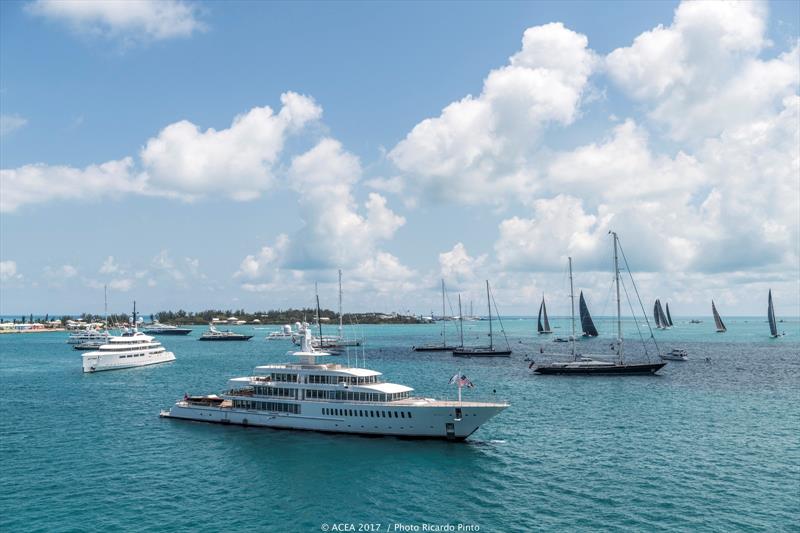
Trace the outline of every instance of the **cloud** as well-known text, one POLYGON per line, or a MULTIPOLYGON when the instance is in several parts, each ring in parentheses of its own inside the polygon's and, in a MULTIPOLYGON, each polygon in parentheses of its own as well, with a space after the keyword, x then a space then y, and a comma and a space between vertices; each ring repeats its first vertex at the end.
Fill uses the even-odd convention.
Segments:
POLYGON ((684 2, 677 7, 672 25, 668 27, 659 26, 638 36, 631 46, 616 49, 606 57, 605 66, 612 80, 631 96, 649 105, 649 118, 666 128, 670 138, 681 141, 697 141, 721 134, 724 130, 774 113, 785 97, 794 93, 800 82, 798 47, 771 60, 758 59, 759 54, 770 44, 765 36, 767 12, 766 3, 755 2, 684 2))
POLYGON ((469 255, 466 248, 463 243, 459 242, 450 251, 439 253, 438 259, 440 274, 447 284, 453 290, 460 290, 461 288, 476 284, 480 278, 480 273, 486 265, 487 259, 486 253, 475 258, 469 255))
POLYGON ((101 266, 99 270, 100 274, 112 274, 116 273, 120 271, 120 267, 115 261, 114 256, 108 256, 101 266))
POLYGON ((128 0, 122 1, 100 0, 37 0, 25 6, 30 14, 66 24, 75 32, 82 35, 95 36, 122 40, 128 44, 140 41, 151 41, 187 37, 196 32, 205 30, 205 26, 197 17, 199 11, 195 4, 178 0, 128 0))
POLYGON ((73 266, 68 264, 65 264, 58 267, 54 267, 48 266, 43 269, 44 275, 50 282, 52 285, 59 286, 64 281, 74 278, 78 275, 78 269, 73 266))
POLYGON ((0 261, 0 281, 7 282, 21 279, 22 275, 17 271, 17 265, 15 261, 11 260, 7 260, 3 261, 0 261))
POLYGON ((501 203, 510 197, 529 198, 536 192, 537 171, 531 163, 538 139, 549 124, 569 125, 577 118, 580 103, 596 61, 585 36, 569 30, 559 22, 527 29, 523 35, 522 49, 510 58, 508 65, 491 71, 484 81, 482 93, 477 98, 470 95, 446 106, 438 117, 425 119, 414 127, 410 133, 389 152, 389 159, 428 197, 470 204, 501 203))
POLYGON ((257 279, 272 278, 276 276, 284 260, 286 251, 289 244, 289 236, 282 234, 278 236, 274 245, 262 247, 258 254, 246 256, 242 261, 238 270, 234 275, 235 278, 241 278, 254 280, 257 279))
POLYGON ((137 167, 132 157, 77 168, 64 165, 30 164, 14 169, 0 169, 0 212, 13 212, 24 206, 55 201, 74 200, 91 201, 131 194, 195 200, 210 194, 223 194, 235 200, 254 200, 274 184, 273 168, 282 153, 286 137, 302 130, 305 125, 320 118, 322 111, 312 98, 290 92, 281 95, 282 107, 276 115, 269 107, 257 107, 235 118, 229 129, 202 131, 188 120, 170 124, 155 137, 149 139, 141 152, 141 169, 137 167))
POLYGON ((253 200, 274 184, 273 167, 282 151, 287 134, 299 131, 309 122, 320 118, 322 110, 311 98, 288 91, 281 96, 283 106, 277 114, 268 106, 254 108, 242 115, 235 117, 230 127, 219 131, 209 127, 204 133, 194 124, 184 120, 167 126, 155 137, 148 140, 140 155, 150 186, 171 191, 190 199, 212 192, 226 195, 236 200, 253 200))
POLYGON ((12 115, 1 114, 0 117, 0 136, 5 136, 20 128, 24 127, 29 121, 25 118, 16 114, 12 115))

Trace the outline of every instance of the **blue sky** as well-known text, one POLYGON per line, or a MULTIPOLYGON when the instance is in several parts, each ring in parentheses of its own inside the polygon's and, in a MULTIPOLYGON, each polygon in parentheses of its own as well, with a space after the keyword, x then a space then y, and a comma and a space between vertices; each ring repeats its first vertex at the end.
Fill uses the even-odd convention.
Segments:
POLYGON ((428 312, 440 277, 467 298, 479 296, 481 279, 492 278, 503 312, 533 314, 541 292, 563 301, 565 257, 575 257, 578 284, 599 301, 607 297, 610 228, 619 232, 647 299, 669 299, 676 314, 707 313, 711 297, 732 314, 760 314, 772 286, 780 314, 800 315, 798 288, 799 173, 797 150, 798 6, 796 2, 682 5, 674 2, 458 3, 239 3, 149 2, 72 4, 43 1, 0 3, 0 158, 2 165, 0 256, 3 265, 0 313, 77 312, 102 308, 102 284, 111 284, 112 304, 124 310, 135 297, 145 309, 270 308, 311 304, 315 280, 332 306, 335 269, 343 268, 350 308, 428 312))

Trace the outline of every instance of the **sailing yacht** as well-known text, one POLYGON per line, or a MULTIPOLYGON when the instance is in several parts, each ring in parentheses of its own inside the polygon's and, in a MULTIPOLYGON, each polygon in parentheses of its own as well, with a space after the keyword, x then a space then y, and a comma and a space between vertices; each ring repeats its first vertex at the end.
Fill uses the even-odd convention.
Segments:
POLYGON ((442 321, 441 319, 442 327, 442 340, 441 344, 437 343, 429 344, 418 346, 413 346, 411 350, 418 352, 451 351, 459 347, 449 345, 451 346, 447 346, 446 328, 447 319, 446 318, 445 293, 445 284, 444 279, 441 280, 442 300, 442 321))
POLYGON ((581 290, 579 298, 579 309, 582 331, 582 335, 585 337, 594 337, 598 336, 598 331, 595 326, 590 314, 582 292, 581 290))
POLYGON ((784 333, 779 333, 777 327, 775 315, 774 310, 773 301, 770 288, 768 296, 768 319, 770 330, 770 338, 777 338, 786 334, 784 333))
POLYGON ((161 411, 160 417, 206 422, 275 428, 372 435, 385 435, 412 438, 434 438, 460 441, 467 438, 484 423, 508 407, 507 403, 445 401, 412 396, 413 389, 403 385, 384 382, 381 373, 370 369, 347 367, 339 364, 321 363, 319 359, 330 354, 315 350, 310 342, 311 336, 307 328, 299 351, 287 354, 297 358, 297 362, 257 366, 254 375, 229 379, 227 390, 220 395, 185 396, 169 409, 161 411))
POLYGON ((666 317, 669 327, 673 327, 673 322, 670 313, 670 311, 668 303, 665 304, 666 317))
POLYGON ((548 319, 544 295, 543 295, 538 314, 537 329, 538 334, 551 334, 552 332, 548 319))
POLYGON ((671 327, 670 321, 667 317, 662 307, 659 299, 656 299, 654 306, 654 319, 657 329, 667 329, 671 327))
POLYGON ((512 352, 506 336, 498 313, 498 320, 501 325, 501 331, 504 337, 506 345, 506 349, 499 349, 495 348, 492 316, 492 305, 491 294, 488 280, 486 280, 487 301, 488 307, 489 335, 489 347, 460 347, 453 350, 453 356, 458 357, 508 357, 512 352))
MULTIPOLYGON (((654 374, 666 365, 666 362, 650 363, 629 363, 624 360, 624 347, 622 330, 620 288, 618 256, 618 238, 616 232, 608 232, 613 236, 614 250, 614 264, 617 310, 617 337, 615 350, 617 357, 616 361, 602 361, 579 355, 575 351, 574 339, 572 346, 572 352, 573 360, 539 365, 532 370, 537 374, 554 375, 637 375, 654 374)), ((572 287, 572 271, 570 258, 570 281, 572 287)))
POLYGON ((717 333, 723 333, 727 331, 727 329, 722 320, 716 308, 713 299, 712 301, 712 312, 714 320, 717 333))
MULTIPOLYGON (((320 335, 315 344, 315 347, 323 349, 336 350, 347 347, 356 347, 361 345, 360 339, 346 339, 343 334, 342 290, 342 271, 339 269, 338 274, 339 287, 338 308, 339 321, 338 328, 338 336, 323 336, 321 329, 321 322, 317 321, 320 325, 320 335)), ((319 314, 319 301, 317 301, 318 307, 319 314)))

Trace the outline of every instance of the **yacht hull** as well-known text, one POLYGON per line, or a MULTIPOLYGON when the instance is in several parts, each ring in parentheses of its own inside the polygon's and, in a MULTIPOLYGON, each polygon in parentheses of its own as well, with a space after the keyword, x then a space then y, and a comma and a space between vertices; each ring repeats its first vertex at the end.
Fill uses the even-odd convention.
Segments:
POLYGON ((245 341, 249 340, 254 336, 250 335, 251 336, 245 335, 240 336, 232 337, 219 337, 215 338, 211 337, 201 337, 197 340, 204 341, 245 341))
POLYGON ((644 364, 635 364, 615 365, 592 367, 566 367, 558 365, 542 365, 538 366, 534 369, 534 373, 545 375, 645 375, 654 374, 666 365, 666 363, 646 363, 644 364))
POLYGON ((91 373, 114 370, 119 370, 138 367, 170 362, 175 360, 175 355, 171 352, 166 351, 155 354, 149 354, 135 359, 127 358, 121 359, 115 354, 105 354, 98 356, 87 354, 83 355, 83 373, 91 373))
POLYGON ((187 335, 193 331, 190 329, 176 329, 174 330, 144 330, 143 333, 150 335, 187 335))
POLYGON ((512 350, 453 350, 453 356, 456 357, 472 358, 473 357, 510 357, 512 350))
POLYGON ((431 352, 452 351, 459 348, 455 346, 415 346, 411 349, 416 352, 431 352))
POLYGON ((186 401, 179 401, 167 411, 161 411, 161 417, 203 422, 257 427, 380 436, 392 436, 405 438, 426 439, 465 440, 484 423, 507 407, 507 404, 487 404, 448 402, 436 402, 432 405, 349 404, 328 402, 313 403, 302 402, 302 414, 293 414, 252 410, 222 406, 195 405, 186 401), (323 408, 328 412, 335 409, 340 412, 354 412, 356 416, 334 416, 323 414, 323 408), (376 413, 392 414, 386 417, 364 416, 376 413), (401 412, 406 418, 398 417, 401 412))

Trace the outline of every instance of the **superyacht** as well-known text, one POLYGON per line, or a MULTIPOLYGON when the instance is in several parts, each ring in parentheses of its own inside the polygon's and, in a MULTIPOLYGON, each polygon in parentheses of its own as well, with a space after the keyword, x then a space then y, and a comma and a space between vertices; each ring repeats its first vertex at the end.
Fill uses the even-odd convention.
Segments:
POLYGON ((493 403, 439 400, 411 396, 413 389, 407 386, 385 382, 380 372, 317 361, 330 354, 315 349, 311 344, 311 335, 308 327, 304 334, 301 351, 287 353, 297 358, 297 362, 256 367, 254 375, 229 379, 226 391, 219 395, 185 396, 169 409, 161 411, 161 417, 237 425, 344 433, 456 440, 464 440, 491 418, 509 406, 505 402, 493 403))

